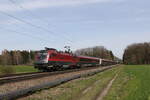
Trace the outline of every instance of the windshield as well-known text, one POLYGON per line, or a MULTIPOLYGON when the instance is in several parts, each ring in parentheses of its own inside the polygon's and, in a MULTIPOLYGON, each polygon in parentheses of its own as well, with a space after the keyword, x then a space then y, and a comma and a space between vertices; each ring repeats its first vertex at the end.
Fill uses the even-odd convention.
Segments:
POLYGON ((37 60, 45 60, 47 57, 48 53, 37 53, 37 60))

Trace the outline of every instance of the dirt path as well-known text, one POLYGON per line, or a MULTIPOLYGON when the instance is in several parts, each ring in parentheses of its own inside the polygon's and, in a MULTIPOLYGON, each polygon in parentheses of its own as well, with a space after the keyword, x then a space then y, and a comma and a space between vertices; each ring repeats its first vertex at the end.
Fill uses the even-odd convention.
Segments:
POLYGON ((106 87, 107 88, 103 88, 105 89, 100 93, 96 99, 97 100, 103 100, 103 99, 107 94, 111 87, 116 78, 117 78, 118 74, 117 74, 113 77, 112 81, 111 79, 110 81, 106 87))
POLYGON ((83 91, 82 92, 83 95, 87 93, 89 90, 92 90, 92 87, 96 84, 102 80, 99 80, 95 82, 90 86, 83 91))

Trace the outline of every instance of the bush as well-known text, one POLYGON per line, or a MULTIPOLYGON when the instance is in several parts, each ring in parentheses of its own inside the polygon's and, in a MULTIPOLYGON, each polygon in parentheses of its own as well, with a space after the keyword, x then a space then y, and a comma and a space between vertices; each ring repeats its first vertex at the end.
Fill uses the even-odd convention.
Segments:
POLYGON ((3 74, 10 74, 15 73, 15 68, 12 66, 1 66, 0 68, 0 72, 3 74))

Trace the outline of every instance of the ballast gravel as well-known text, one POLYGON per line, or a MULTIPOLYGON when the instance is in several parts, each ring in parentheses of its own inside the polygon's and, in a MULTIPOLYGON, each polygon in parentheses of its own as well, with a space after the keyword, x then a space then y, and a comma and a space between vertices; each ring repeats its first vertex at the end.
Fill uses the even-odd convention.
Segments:
POLYGON ((103 67, 98 67, 100 68, 89 69, 78 71, 72 72, 61 74, 48 76, 36 79, 27 80, 19 82, 9 83, 4 84, 0 86, 0 94, 2 94, 13 91, 20 89, 28 88, 33 86, 48 82, 53 81, 57 79, 59 79, 67 77, 71 77, 71 76, 80 74, 85 73, 92 71, 96 71, 98 69, 106 69, 103 67))

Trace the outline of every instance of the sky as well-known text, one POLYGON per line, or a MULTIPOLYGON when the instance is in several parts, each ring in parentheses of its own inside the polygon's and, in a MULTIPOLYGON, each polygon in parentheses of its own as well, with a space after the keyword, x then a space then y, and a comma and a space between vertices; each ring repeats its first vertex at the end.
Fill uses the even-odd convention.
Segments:
POLYGON ((5 49, 12 50, 40 50, 46 47, 55 48, 59 50, 63 50, 64 46, 69 45, 72 50, 89 47, 96 46, 103 46, 112 51, 117 57, 122 58, 123 53, 125 48, 129 45, 133 43, 146 42, 150 42, 150 27, 149 29, 150 23, 150 0, 0 0, 0 51, 5 49))

